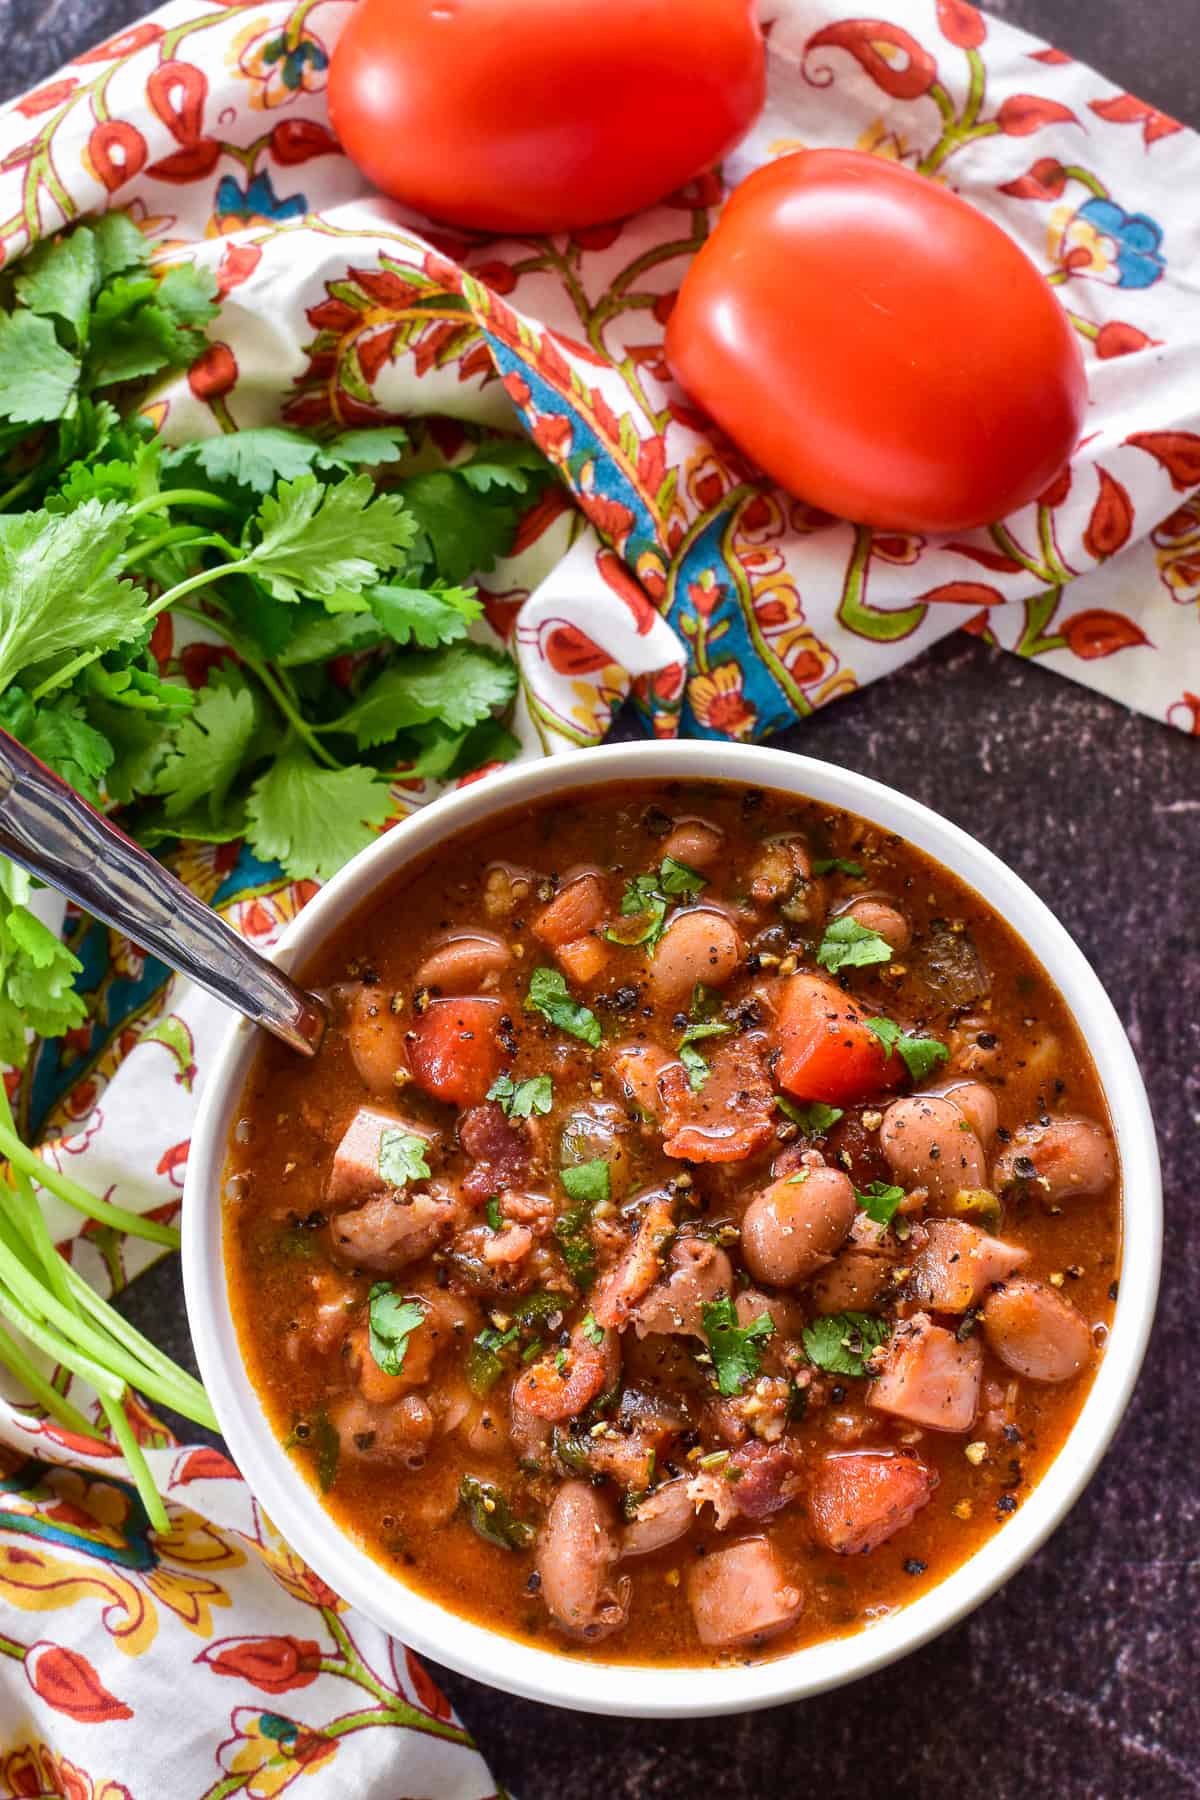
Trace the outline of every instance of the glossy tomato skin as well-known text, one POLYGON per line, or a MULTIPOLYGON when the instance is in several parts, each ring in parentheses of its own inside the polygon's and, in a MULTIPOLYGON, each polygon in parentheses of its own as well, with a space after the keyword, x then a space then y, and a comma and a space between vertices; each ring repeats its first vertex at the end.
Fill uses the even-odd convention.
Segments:
POLYGON ((751 0, 480 0, 358 0, 334 52, 328 79, 332 125, 350 158, 383 191, 436 219, 495 232, 540 233, 613 220, 657 201, 720 159, 740 139, 761 108, 765 90, 764 51, 751 0))
POLYGON ((995 521, 1039 496, 1062 470, 1081 435, 1087 402, 1086 374, 1076 335, 1045 277, 997 225, 948 190, 894 163, 857 151, 819 150, 791 154, 759 169, 737 188, 686 276, 666 333, 666 357, 677 379, 737 444, 783 487, 824 511, 868 525, 920 533, 957 532, 995 521))

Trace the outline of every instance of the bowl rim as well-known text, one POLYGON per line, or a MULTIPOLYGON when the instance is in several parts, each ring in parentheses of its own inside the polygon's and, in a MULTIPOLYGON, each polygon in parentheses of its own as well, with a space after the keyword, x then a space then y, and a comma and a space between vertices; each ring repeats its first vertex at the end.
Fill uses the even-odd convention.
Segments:
POLYGON ((409 863, 446 838, 529 801, 620 780, 723 780, 787 792, 844 808, 899 834, 940 861, 1003 915, 1055 982, 1089 1047, 1112 1118, 1122 1174, 1122 1254, 1117 1305, 1105 1353, 1079 1416, 1051 1465, 1015 1514, 948 1577, 897 1611, 847 1637, 828 1639, 773 1659, 722 1668, 669 1667, 573 1658, 569 1651, 541 1649, 463 1618, 404 1584, 353 1542, 276 1439, 241 1360, 225 1277, 221 1193, 227 1130, 259 1037, 253 1025, 233 1017, 208 1068, 190 1148, 183 1200, 183 1271, 186 1306, 200 1371, 234 1460, 277 1528, 325 1581, 373 1622, 421 1653, 490 1686, 551 1705, 630 1717, 690 1717, 747 1711, 808 1697, 877 1671, 956 1624, 1014 1574, 1064 1518, 1096 1470, 1128 1405, 1153 1323, 1161 1257, 1161 1182, 1153 1122, 1140 1072, 1119 1017, 1081 950, 1042 900, 1008 866, 960 827, 899 791, 849 769, 790 751, 703 740, 669 740, 605 746, 522 763, 432 801, 355 856, 288 925, 271 957, 290 968, 409 863))

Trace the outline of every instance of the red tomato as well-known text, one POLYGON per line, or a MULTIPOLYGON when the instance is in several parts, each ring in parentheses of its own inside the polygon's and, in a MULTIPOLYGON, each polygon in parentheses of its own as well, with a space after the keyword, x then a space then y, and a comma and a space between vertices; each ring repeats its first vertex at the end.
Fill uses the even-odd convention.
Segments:
POLYGON ((760 168, 739 187, 685 277, 666 335, 666 356, 678 380, 735 442, 783 487, 821 509, 868 525, 926 533, 960 531, 994 521, 1037 497, 1061 470, 1079 440, 1087 402, 1086 378, 1076 334, 1048 284, 1024 252, 989 219, 945 188, 896 164, 859 151, 821 150, 793 154, 760 168))
POLYGON ((447 999, 433 1000, 417 1019, 408 1045, 412 1075, 417 1084, 433 1097, 462 1107, 481 1103, 500 1070, 503 1052, 496 1036, 501 1010, 499 1001, 483 998, 447 999))
POLYGON ((762 105, 765 88, 763 43, 750 0, 518 0, 357 0, 333 55, 328 82, 331 121, 349 157, 383 191, 433 217, 487 230, 530 234, 585 226, 634 212, 660 199, 717 161, 742 137, 762 105))
POLYGON ((819 977, 798 972, 786 982, 772 1034, 778 1055, 775 1072, 780 1085, 797 1100, 844 1106, 859 1102, 899 1083, 906 1071, 897 1054, 886 1055, 880 1039, 866 1026, 864 1012, 836 986, 819 977))

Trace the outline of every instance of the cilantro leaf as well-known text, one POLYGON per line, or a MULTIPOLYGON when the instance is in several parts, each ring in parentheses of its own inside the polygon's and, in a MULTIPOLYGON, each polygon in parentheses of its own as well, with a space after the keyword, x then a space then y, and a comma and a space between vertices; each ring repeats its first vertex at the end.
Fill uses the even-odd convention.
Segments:
POLYGON ((708 884, 705 876, 668 854, 662 860, 659 871, 659 880, 662 892, 669 896, 696 896, 708 884))
POLYGON ((106 282, 110 277, 145 267, 149 262, 150 245, 138 227, 128 215, 119 211, 101 214, 76 229, 76 234, 82 230, 91 236, 96 250, 101 280, 106 282))
POLYGON ((856 1201, 872 1222, 886 1227, 890 1224, 900 1204, 905 1197, 905 1189, 876 1180, 871 1182, 865 1190, 855 1190, 856 1201))
POLYGON ((807 1136, 820 1136, 826 1134, 838 1120, 844 1116, 844 1110, 816 1102, 801 1106, 783 1096, 775 1095, 775 1106, 807 1136))
POLYGON ((845 967, 861 967, 890 962, 893 953, 891 947, 880 934, 862 925, 848 915, 841 915, 828 925, 816 955, 817 962, 834 974, 845 967))
POLYGON ((51 422, 63 416, 75 392, 79 371, 74 357, 60 345, 52 321, 24 309, 10 313, 0 312, 0 416, 20 424, 51 422))
POLYGON ((479 768, 486 763, 511 761, 522 748, 518 739, 496 719, 488 718, 465 730, 451 732, 433 723, 411 732, 415 754, 411 767, 412 775, 430 778, 453 778, 479 768))
POLYGON ((924 1079, 932 1070, 950 1057, 948 1047, 938 1039, 917 1036, 903 1032, 895 1022, 881 1017, 865 1020, 867 1028, 882 1042, 886 1055, 899 1054, 914 1082, 924 1079))
POLYGON ((804 1328, 802 1334, 805 1350, 813 1365, 834 1374, 864 1378, 869 1372, 865 1362, 873 1351, 888 1340, 891 1328, 886 1320, 866 1313, 848 1311, 843 1313, 817 1318, 804 1328))
POLYGON ((820 876, 836 871, 851 877, 862 877, 864 873, 863 866, 857 862, 840 858, 819 858, 812 862, 812 874, 820 876))
POLYGON ((83 966, 70 950, 22 903, 32 888, 28 877, 5 859, 0 857, 0 886, 6 898, 0 901, 0 1060, 20 1067, 27 1054, 27 1032, 46 1037, 58 1036, 85 1021, 87 1008, 72 984, 83 966))
POLYGON ((370 827, 383 825, 393 808, 388 787, 372 770, 358 765, 332 770, 321 768, 305 751, 294 748, 282 754, 251 788, 247 804, 247 836, 256 854, 264 860, 277 859, 292 878, 326 879, 375 837, 370 827))
POLYGON ((499 487, 524 494, 539 485, 548 473, 546 460, 527 437, 517 438, 496 438, 479 447, 467 461, 454 465, 453 474, 476 493, 487 493, 499 487))
POLYGON ((13 685, 0 698, 0 725, 18 739, 32 754, 95 804, 100 798, 99 784, 114 760, 114 749, 109 740, 79 715, 78 704, 72 697, 55 705, 36 707, 24 690, 13 685))
POLYGON ((414 539, 417 526, 395 496, 378 493, 368 475, 353 476, 327 487, 310 474, 283 483, 262 501, 256 518, 261 540, 244 554, 244 566, 265 584, 277 601, 294 602, 303 594, 326 599, 344 590, 356 593, 399 563, 414 539))
POLYGON ((700 1092, 708 1081, 711 1071, 703 1055, 694 1048, 695 1042, 726 1035, 734 1029, 732 1025, 719 1021, 692 1023, 684 1031, 679 1044, 680 1059, 687 1072, 690 1086, 693 1092, 700 1092))
POLYGON ((397 663, 386 669, 336 723, 337 731, 351 734, 361 749, 389 742, 401 731, 412 726, 436 722, 452 730, 469 727, 510 702, 517 687, 517 673, 509 657, 470 641, 397 663))
POLYGON ((711 1355, 719 1392, 726 1397, 738 1395, 749 1380, 758 1374, 760 1367, 758 1344, 771 1336, 776 1328, 769 1313, 762 1313, 746 1327, 739 1326, 734 1301, 727 1297, 705 1303, 702 1309, 702 1324, 711 1355))
POLYGON ((400 428, 379 428, 346 433, 325 445, 301 432, 280 426, 246 428, 201 439, 168 451, 163 466, 170 471, 196 469, 212 484, 229 483, 265 495, 281 480, 293 480, 313 470, 342 470, 366 463, 385 463, 398 457, 407 438, 400 428))
POLYGON ((498 1102, 509 1118, 528 1118, 534 1115, 546 1115, 551 1111, 553 1103, 553 1080, 548 1073, 515 1083, 510 1075, 501 1075, 493 1083, 486 1097, 498 1102))
POLYGON ((604 1158, 560 1169, 560 1179, 567 1194, 575 1203, 556 1219, 554 1229, 564 1261, 577 1284, 586 1291, 595 1275, 595 1255, 589 1229, 594 1207, 611 1198, 611 1178, 609 1165, 604 1158))
POLYGON ((378 1170, 382 1179, 392 1187, 400 1188, 412 1181, 428 1179, 431 1173, 426 1156, 429 1144, 426 1138, 388 1126, 381 1135, 378 1157, 378 1170))
POLYGON ((368 1342, 372 1359, 385 1375, 398 1376, 402 1371, 409 1340, 413 1332, 424 1323, 427 1309, 423 1301, 402 1298, 388 1282, 373 1283, 369 1291, 368 1342))
POLYGON ((439 584, 426 589, 387 584, 369 590, 366 597, 372 616, 398 645, 414 642, 428 650, 463 639, 470 625, 481 617, 484 608, 473 591, 462 587, 446 587, 439 584))
POLYGON ((605 1335, 605 1330, 595 1318, 593 1313, 589 1310, 582 1322, 581 1329, 583 1334, 592 1345, 598 1348, 604 1343, 605 1335))
POLYGON ((100 262, 95 240, 89 231, 77 230, 67 235, 42 241, 29 250, 18 264, 14 286, 18 299, 34 314, 59 317, 71 327, 78 340, 84 336, 93 297, 100 283, 100 262))
POLYGON ((133 637, 145 623, 145 594, 116 573, 127 533, 121 506, 89 501, 70 514, 58 517, 43 510, 0 517, 0 692, 29 665, 80 647, 106 648, 133 637))
POLYGON ((453 470, 438 470, 411 476, 397 488, 420 530, 414 549, 421 567, 432 566, 447 582, 456 583, 490 570, 498 558, 509 551, 520 517, 529 504, 528 493, 498 490, 480 492, 472 486, 461 465, 453 470))
POLYGON ((502 1231, 504 1221, 500 1210, 499 1199, 495 1196, 490 1196, 485 1204, 485 1218, 490 1229, 494 1232, 502 1231))
POLYGON ((599 1047, 603 1037, 599 1022, 591 1010, 572 999, 564 977, 560 971, 542 965, 532 972, 524 1005, 526 1011, 539 1011, 551 1024, 595 1048, 599 1047))
POLYGON ((573 1200, 594 1205, 607 1200, 611 1197, 611 1175, 609 1162, 603 1158, 596 1158, 589 1161, 560 1169, 560 1179, 565 1190, 573 1200))
POLYGON ((166 816, 174 820, 203 805, 211 822, 218 819, 230 789, 240 771, 258 722, 258 710, 248 686, 210 683, 198 695, 193 713, 180 724, 166 759, 157 776, 156 791, 165 797, 166 816))
MULTIPOLYGON (((371 615, 359 612, 331 613, 316 603, 301 602, 282 615, 287 624, 296 619, 296 626, 272 658, 282 668, 296 668, 375 648, 385 642, 384 635, 371 615)), ((282 610, 272 602, 268 602, 271 614, 278 619, 282 610)))

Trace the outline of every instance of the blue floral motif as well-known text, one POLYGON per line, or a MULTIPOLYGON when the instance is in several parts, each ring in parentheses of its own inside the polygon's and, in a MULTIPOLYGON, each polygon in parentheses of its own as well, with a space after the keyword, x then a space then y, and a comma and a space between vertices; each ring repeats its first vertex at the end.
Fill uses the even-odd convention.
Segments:
POLYGON ((269 172, 264 171, 254 176, 243 189, 232 175, 224 175, 218 184, 215 200, 215 211, 221 218, 234 218, 249 222, 262 219, 285 220, 301 217, 308 211, 307 198, 302 194, 295 194, 282 199, 276 196, 269 172))
POLYGON ((1110 241, 1116 250, 1115 263, 1106 258, 1110 270, 1115 268, 1115 285, 1132 289, 1148 288, 1161 278, 1166 265, 1161 250, 1163 233, 1156 221, 1142 213, 1129 213, 1109 198, 1092 198, 1078 208, 1077 219, 1086 222, 1099 237, 1110 241))

